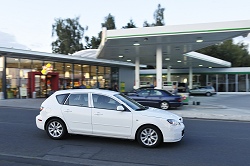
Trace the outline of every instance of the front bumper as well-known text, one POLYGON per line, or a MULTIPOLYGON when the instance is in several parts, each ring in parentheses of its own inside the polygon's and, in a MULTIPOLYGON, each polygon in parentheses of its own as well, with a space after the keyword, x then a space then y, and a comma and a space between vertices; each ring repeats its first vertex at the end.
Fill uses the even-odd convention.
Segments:
POLYGON ((164 139, 163 142, 176 142, 180 141, 183 137, 184 135, 185 127, 183 123, 179 124, 181 125, 175 126, 171 126, 169 129, 169 130, 164 131, 163 134, 164 139))

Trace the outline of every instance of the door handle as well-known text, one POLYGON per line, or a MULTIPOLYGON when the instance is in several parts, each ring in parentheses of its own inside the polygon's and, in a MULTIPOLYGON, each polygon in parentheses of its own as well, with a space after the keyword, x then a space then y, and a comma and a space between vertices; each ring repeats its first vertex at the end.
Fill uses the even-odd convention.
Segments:
POLYGON ((72 112, 72 111, 68 109, 63 112, 72 112))
POLYGON ((102 113, 98 112, 93 115, 104 115, 102 113))

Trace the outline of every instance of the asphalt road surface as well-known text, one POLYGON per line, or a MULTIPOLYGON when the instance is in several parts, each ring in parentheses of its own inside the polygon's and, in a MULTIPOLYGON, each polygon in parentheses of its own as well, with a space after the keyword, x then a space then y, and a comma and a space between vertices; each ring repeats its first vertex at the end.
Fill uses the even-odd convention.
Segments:
POLYGON ((75 135, 70 136, 64 140, 53 140, 48 137, 45 132, 36 128, 35 121, 35 117, 40 111, 33 109, 0 107, 0 165, 21 166, 54 165, 88 165, 102 166, 107 165, 112 166, 147 166, 151 165, 160 166, 170 166, 174 165, 193 166, 224 166, 247 165, 250 161, 250 153, 249 149, 250 145, 250 122, 223 121, 188 119, 183 119, 186 126, 186 132, 182 141, 177 143, 166 143, 158 148, 150 149, 141 147, 136 141, 75 135))

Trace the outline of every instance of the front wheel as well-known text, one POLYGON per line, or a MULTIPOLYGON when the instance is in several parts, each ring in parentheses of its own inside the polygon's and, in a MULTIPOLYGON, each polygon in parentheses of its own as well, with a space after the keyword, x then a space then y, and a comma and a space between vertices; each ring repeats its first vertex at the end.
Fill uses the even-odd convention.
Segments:
POLYGON ((53 119, 49 120, 49 121, 46 126, 46 131, 48 135, 50 138, 58 140, 58 139, 62 139, 67 133, 67 129, 63 121, 59 119, 53 119))
POLYGON ((166 110, 170 108, 170 106, 168 102, 164 101, 160 103, 160 108, 166 110))
POLYGON ((144 126, 139 129, 137 133, 137 141, 143 146, 148 148, 152 148, 157 147, 161 142, 162 144, 162 136, 161 132, 157 127, 153 126, 152 126, 146 125, 148 126, 144 126))

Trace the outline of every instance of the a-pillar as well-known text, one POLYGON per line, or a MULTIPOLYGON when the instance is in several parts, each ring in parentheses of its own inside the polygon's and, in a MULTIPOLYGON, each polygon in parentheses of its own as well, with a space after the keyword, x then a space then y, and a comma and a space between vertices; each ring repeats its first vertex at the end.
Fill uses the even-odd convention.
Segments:
POLYGON ((162 48, 159 46, 158 45, 156 52, 156 88, 158 89, 162 89, 162 48))
POLYGON ((140 86, 140 73, 139 75, 140 71, 140 61, 139 57, 136 57, 135 62, 135 87, 133 88, 138 89, 140 86))
POLYGON ((193 72, 192 67, 189 67, 189 89, 192 89, 193 85, 193 72))

